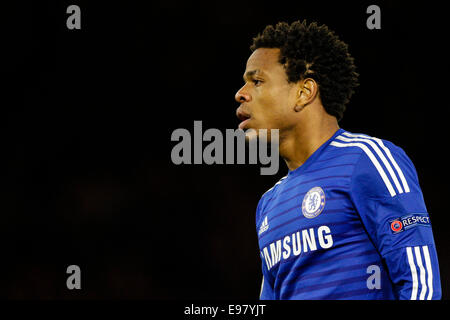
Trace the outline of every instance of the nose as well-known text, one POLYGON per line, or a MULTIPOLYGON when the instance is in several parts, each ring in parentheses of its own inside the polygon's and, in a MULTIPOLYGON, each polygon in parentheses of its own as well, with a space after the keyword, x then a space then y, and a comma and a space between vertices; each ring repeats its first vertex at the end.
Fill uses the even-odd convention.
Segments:
POLYGON ((235 96, 235 100, 239 103, 247 102, 251 101, 251 96, 247 93, 244 90, 245 86, 242 87, 242 88, 238 90, 235 96))

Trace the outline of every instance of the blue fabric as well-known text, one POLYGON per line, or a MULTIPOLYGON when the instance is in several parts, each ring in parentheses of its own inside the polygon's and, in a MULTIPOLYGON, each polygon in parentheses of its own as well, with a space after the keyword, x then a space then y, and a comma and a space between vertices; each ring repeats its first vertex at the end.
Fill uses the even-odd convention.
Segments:
POLYGON ((256 211, 256 224, 262 263, 262 271, 264 278, 260 299, 440 299, 441 291, 438 262, 430 221, 414 166, 403 150, 390 142, 360 134, 355 135, 340 128, 332 137, 311 155, 303 165, 290 172, 262 196, 256 211))

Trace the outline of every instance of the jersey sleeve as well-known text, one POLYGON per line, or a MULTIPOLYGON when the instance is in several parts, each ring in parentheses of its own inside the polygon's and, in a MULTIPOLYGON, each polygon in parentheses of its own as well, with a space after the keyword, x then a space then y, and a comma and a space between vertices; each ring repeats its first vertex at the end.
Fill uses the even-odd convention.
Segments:
POLYGON ((429 215, 427 210, 419 183, 417 173, 411 161, 402 149, 392 144, 380 142, 378 151, 366 149, 355 166, 350 183, 350 191, 353 202, 363 224, 387 269, 398 299, 419 300, 441 299, 441 289, 438 259, 429 215))

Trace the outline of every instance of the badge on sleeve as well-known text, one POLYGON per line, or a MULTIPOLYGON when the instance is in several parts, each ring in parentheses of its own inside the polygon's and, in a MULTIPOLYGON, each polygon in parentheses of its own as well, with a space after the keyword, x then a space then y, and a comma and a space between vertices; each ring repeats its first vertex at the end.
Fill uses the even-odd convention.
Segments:
POLYGON ((413 213, 415 214, 410 214, 405 216, 389 220, 389 223, 390 229, 393 234, 397 234, 406 230, 419 226, 425 226, 429 227, 430 226, 430 222, 428 214, 423 214, 413 213))

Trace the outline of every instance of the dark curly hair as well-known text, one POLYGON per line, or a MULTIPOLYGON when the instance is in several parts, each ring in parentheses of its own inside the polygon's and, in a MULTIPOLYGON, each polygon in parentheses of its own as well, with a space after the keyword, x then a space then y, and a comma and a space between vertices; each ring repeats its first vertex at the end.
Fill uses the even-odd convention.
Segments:
POLYGON ((280 48, 279 61, 285 68, 289 84, 307 78, 312 78, 318 83, 321 101, 327 113, 336 117, 338 121, 342 119, 346 106, 359 83, 358 78, 359 74, 355 72, 356 68, 354 60, 349 54, 347 44, 340 40, 337 35, 325 25, 319 25, 315 22, 307 24, 305 19, 304 22, 296 21, 291 24, 284 22, 277 23, 275 27, 271 25, 266 26, 262 33, 253 38, 253 44, 249 47, 253 51, 259 48, 280 48))

